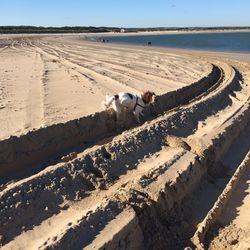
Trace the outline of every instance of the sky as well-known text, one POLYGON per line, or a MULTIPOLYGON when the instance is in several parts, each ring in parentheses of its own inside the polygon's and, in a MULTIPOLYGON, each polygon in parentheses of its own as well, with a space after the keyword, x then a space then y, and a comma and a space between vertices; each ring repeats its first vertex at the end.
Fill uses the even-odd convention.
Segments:
POLYGON ((89 26, 128 27, 198 27, 233 26, 250 26, 250 0, 0 0, 0 26, 5 25, 23 25, 46 26, 89 26))

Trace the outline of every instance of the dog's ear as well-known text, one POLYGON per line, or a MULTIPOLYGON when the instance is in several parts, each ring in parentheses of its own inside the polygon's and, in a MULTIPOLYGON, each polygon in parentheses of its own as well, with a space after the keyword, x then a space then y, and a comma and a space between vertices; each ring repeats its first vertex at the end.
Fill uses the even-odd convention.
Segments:
POLYGON ((151 91, 147 92, 149 93, 151 101, 154 101, 156 96, 155 92, 151 91))
POLYGON ((148 103, 152 102, 153 96, 155 96, 155 93, 151 91, 147 90, 148 91, 144 91, 142 94, 142 97, 144 101, 144 102, 148 104, 148 103))

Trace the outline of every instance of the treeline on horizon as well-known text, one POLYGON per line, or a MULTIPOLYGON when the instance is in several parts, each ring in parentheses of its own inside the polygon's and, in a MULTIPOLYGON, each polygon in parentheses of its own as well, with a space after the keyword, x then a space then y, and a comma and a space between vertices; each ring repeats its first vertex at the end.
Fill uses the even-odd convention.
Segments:
POLYGON ((19 34, 23 33, 27 34, 31 34, 36 33, 34 34, 54 33, 85 33, 89 32, 92 33, 105 32, 116 31, 120 31, 120 28, 115 28, 97 27, 87 26, 89 27, 81 26, 74 26, 56 27, 52 27, 32 26, 0 26, 0 34, 19 34))
POLYGON ((53 34, 60 33, 90 33, 113 32, 121 32, 119 31, 124 28, 125 32, 131 32, 154 31, 190 31, 209 30, 213 31, 214 30, 230 30, 235 29, 239 30, 250 29, 250 25, 249 27, 241 27, 243 26, 237 27, 238 26, 232 27, 164 27, 142 28, 127 28, 109 27, 105 27, 83 26, 75 26, 53 27, 31 26, 0 26, 0 34, 38 34, 55 33, 53 34))

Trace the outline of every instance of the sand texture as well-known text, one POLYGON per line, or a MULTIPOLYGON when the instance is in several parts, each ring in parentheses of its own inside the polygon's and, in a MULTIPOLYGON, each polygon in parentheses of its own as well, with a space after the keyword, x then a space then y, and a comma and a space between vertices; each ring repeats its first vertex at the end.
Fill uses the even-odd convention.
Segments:
POLYGON ((12 135, 20 135, 35 128, 44 127, 49 125, 63 122, 94 113, 101 110, 101 102, 107 94, 114 94, 118 92, 130 92, 139 94, 144 90, 152 89, 159 95, 191 84, 207 74, 211 70, 211 66, 204 61, 191 58, 163 53, 149 52, 144 50, 126 49, 119 47, 111 48, 102 44, 86 43, 79 41, 74 42, 63 39, 42 38, 42 40, 7 40, 2 45, 0 67, 1 74, 0 79, 0 107, 1 127, 0 138, 4 139, 12 135))
POLYGON ((118 45, 84 41, 78 36, 31 36, 25 37, 0 39, 0 125, 0 243, 1 249, 178 249, 248 249, 250 245, 250 221, 248 213, 250 206, 249 190, 250 110, 250 63, 238 56, 201 52, 181 51, 151 47, 118 45), (140 124, 129 113, 117 121, 112 110, 102 111, 101 102, 106 95, 124 91, 138 94, 144 90, 151 90, 157 93, 159 99, 147 108, 140 124))

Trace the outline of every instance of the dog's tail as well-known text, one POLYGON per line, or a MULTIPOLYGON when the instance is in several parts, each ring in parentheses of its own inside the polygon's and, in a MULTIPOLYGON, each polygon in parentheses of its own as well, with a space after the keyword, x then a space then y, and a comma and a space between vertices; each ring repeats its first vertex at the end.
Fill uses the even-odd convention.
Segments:
POLYGON ((109 108, 114 100, 118 99, 120 97, 118 95, 110 96, 106 95, 105 99, 106 100, 102 102, 102 106, 104 110, 109 108))

